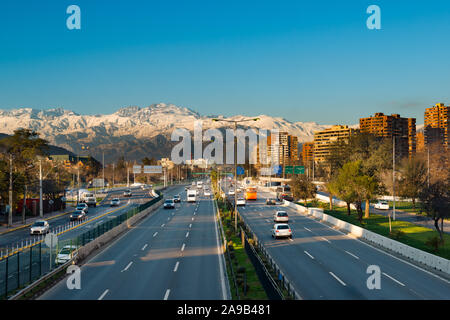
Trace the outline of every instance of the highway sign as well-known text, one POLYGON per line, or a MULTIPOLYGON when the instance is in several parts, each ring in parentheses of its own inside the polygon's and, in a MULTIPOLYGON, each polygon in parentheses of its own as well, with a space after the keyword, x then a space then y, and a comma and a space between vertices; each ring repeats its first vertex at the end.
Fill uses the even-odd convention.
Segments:
POLYGON ((144 168, 144 173, 150 173, 148 174, 157 173, 162 173, 162 166, 153 166, 145 165, 144 168))
POLYGON ((305 174, 305 167, 303 166, 294 166, 294 174, 305 174))
POLYGON ((142 173, 142 167, 140 165, 137 165, 133 166, 133 172, 134 174, 138 174, 142 173))
POLYGON ((285 174, 293 174, 293 166, 285 166, 285 174))

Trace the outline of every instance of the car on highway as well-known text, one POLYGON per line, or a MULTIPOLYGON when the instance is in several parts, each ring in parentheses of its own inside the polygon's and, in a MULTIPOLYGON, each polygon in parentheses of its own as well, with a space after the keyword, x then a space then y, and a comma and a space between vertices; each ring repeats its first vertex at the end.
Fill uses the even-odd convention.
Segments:
POLYGON ((287 237, 291 239, 292 239, 292 232, 288 224, 286 223, 282 223, 280 224, 276 224, 273 226, 272 233, 272 237, 276 239, 278 238, 287 237))
POLYGON ((37 220, 31 225, 30 230, 30 234, 32 235, 36 235, 36 234, 40 235, 49 233, 49 225, 47 221, 43 220, 37 220))
POLYGON ((244 198, 238 198, 236 204, 238 206, 245 206, 246 204, 246 202, 244 198))
POLYGON ((69 261, 74 257, 76 256, 78 247, 74 245, 66 245, 60 250, 55 259, 55 264, 58 265, 63 264, 69 261))
POLYGON ((211 196, 211 191, 209 190, 204 190, 204 196, 211 196))
POLYGON ((385 210, 389 210, 389 203, 386 201, 379 201, 375 204, 374 208, 376 209, 385 210))
POLYGON ((89 206, 85 203, 79 203, 76 208, 76 210, 82 210, 86 213, 88 213, 89 206))
POLYGON ((276 199, 272 198, 267 198, 266 201, 266 205, 276 205, 276 199))
POLYGON ((86 214, 85 211, 81 210, 77 210, 71 214, 70 215, 70 221, 81 221, 85 219, 86 218, 86 214))
POLYGON ((165 201, 163 205, 164 209, 174 209, 175 207, 175 203, 173 199, 169 199, 165 200, 165 201))
POLYGON ((174 195, 173 200, 175 203, 180 203, 181 202, 181 198, 180 195, 174 195))
POLYGON ((289 221, 289 217, 286 211, 277 211, 274 215, 274 222, 287 222, 289 221))
POLYGON ((111 207, 115 206, 119 206, 120 204, 120 199, 118 198, 113 198, 111 201, 110 206, 111 204, 111 207))
POLYGON ((126 190, 123 192, 123 196, 126 197, 131 197, 132 195, 132 194, 131 190, 127 189, 129 190, 126 190))
POLYGON ((234 190, 229 190, 228 195, 235 195, 235 194, 234 190))

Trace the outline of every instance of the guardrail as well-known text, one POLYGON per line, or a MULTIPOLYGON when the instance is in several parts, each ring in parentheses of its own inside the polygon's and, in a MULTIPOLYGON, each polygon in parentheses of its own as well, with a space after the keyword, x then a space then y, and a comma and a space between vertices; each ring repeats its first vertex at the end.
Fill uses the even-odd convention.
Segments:
MULTIPOLYGON (((0 261, 0 298, 4 299, 16 293, 16 291, 34 284, 36 281, 40 282, 60 266, 56 264, 55 259, 60 249, 66 246, 74 247, 78 250, 92 241, 141 212, 145 210, 163 198, 161 192, 157 191, 158 197, 153 199, 109 220, 95 226, 91 229, 81 234, 74 238, 58 241, 54 248, 50 248, 45 245, 43 237, 37 242, 29 246, 19 249, 15 254, 11 255, 0 261)), ((85 223, 80 222, 80 225, 85 223)))
MULTIPOLYGON (((277 288, 275 289, 283 298, 279 285, 288 292, 288 295, 295 299, 301 300, 302 298, 298 292, 295 289, 291 282, 285 274, 272 257, 264 245, 259 239, 257 235, 253 231, 247 222, 246 222, 244 217, 240 214, 237 210, 238 218, 243 224, 253 240, 255 241, 255 245, 259 251, 269 263, 270 266, 277 276, 279 283, 278 285, 273 278, 269 281, 277 288)), ((223 191, 221 188, 220 190, 222 193, 223 191)))
POLYGON ((319 220, 329 223, 349 233, 358 238, 360 238, 403 256, 426 266, 450 275, 450 260, 443 258, 407 245, 395 240, 386 237, 344 221, 327 214, 323 213, 323 209, 319 208, 306 208, 300 205, 285 201, 284 204, 295 209, 301 213, 313 216, 319 220))

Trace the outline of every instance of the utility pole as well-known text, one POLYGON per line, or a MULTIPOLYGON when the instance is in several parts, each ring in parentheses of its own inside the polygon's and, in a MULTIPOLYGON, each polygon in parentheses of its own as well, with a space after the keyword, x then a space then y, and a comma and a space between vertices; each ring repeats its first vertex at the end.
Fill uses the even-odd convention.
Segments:
POLYGON ((40 217, 43 218, 43 189, 42 185, 43 181, 42 174, 42 161, 40 158, 39 163, 39 186, 40 200, 39 207, 40 213, 40 217))
POLYGON ((114 177, 115 179, 114 175, 115 165, 113 162, 113 169, 112 184, 113 188, 114 186, 114 179, 115 181, 114 177))
POLYGON ((13 188, 12 169, 12 154, 10 154, 10 166, 9 185, 9 207, 8 226, 11 227, 12 225, 12 216, 13 198, 13 188))
POLYGON ((105 166, 104 155, 104 151, 102 151, 102 175, 103 185, 103 189, 105 189, 105 166))
POLYGON ((127 162, 127 187, 129 187, 129 177, 130 179, 129 174, 129 166, 127 162))
POLYGON ((394 206, 396 205, 395 200, 395 135, 393 135, 393 220, 395 220, 396 207, 394 206))

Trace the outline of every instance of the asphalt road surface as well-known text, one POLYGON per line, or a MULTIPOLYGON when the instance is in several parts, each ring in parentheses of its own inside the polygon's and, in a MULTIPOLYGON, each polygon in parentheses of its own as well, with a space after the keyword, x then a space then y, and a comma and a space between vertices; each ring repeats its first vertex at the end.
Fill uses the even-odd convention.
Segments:
POLYGON ((187 203, 184 185, 168 188, 164 193, 166 199, 180 193, 183 202, 176 204, 176 209, 159 209, 117 239, 105 249, 81 266, 81 289, 68 290, 65 278, 39 298, 42 299, 55 300, 70 300, 143 299, 164 300, 171 299, 216 300, 229 299, 229 291, 225 274, 223 256, 219 254, 219 242, 213 204, 210 197, 201 196, 196 203, 187 203))
MULTIPOLYGON (((247 201, 246 207, 240 207, 239 212, 245 221, 256 234, 277 264, 303 299, 445 299, 450 299, 450 282, 428 271, 373 247, 315 220, 300 214, 291 208, 285 207, 280 204, 274 206, 265 204, 265 199, 275 195, 258 190, 258 201, 247 201), (287 211, 290 219, 289 224, 293 233, 293 239, 272 239, 271 230, 274 224, 273 215, 277 210, 287 211), (367 281, 370 275, 366 271, 371 264, 379 267, 381 272, 380 284, 382 288, 370 290, 367 285, 367 281)), ((225 183, 225 192, 229 191, 225 183)))

